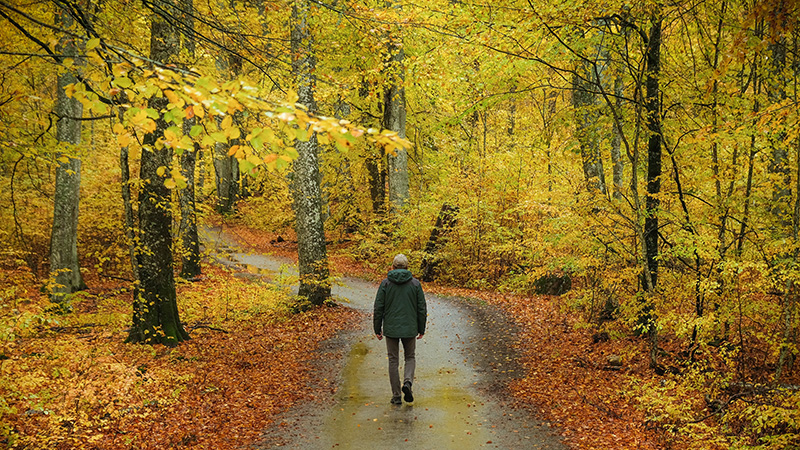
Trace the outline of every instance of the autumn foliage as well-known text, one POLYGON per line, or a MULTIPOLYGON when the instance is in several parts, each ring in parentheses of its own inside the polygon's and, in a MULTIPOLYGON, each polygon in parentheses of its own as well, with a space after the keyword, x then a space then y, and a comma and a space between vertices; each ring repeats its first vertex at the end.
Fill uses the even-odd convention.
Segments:
MULTIPOLYGON (((234 366, 253 374, 268 361, 244 358, 255 352, 290 371, 306 371, 267 351, 289 345, 312 322, 344 323, 345 309, 317 309, 297 315, 300 303, 261 285, 243 282, 209 265, 198 283, 173 286, 187 242, 186 229, 206 222, 214 211, 256 249, 296 258, 298 215, 315 219, 317 268, 375 278, 391 255, 401 250, 441 288, 464 289, 505 309, 518 324, 526 374, 512 386, 520 401, 540 409, 576 448, 721 448, 775 450, 800 446, 800 373, 797 368, 800 315, 800 152, 798 4, 791 0, 664 2, 510 0, 501 4, 450 1, 234 2, 224 5, 166 0, 86 2, 64 0, 27 3, 12 0, 0 3, 0 200, 0 346, 2 435, 6 443, 69 447, 80 438, 110 445, 147 445, 132 440, 145 429, 163 444, 205 445, 209 429, 238 422, 243 403, 190 424, 190 408, 222 408, 220 401, 240 401, 236 389, 210 377, 234 366), (178 348, 121 345, 122 335, 162 297, 193 339, 178 348), (303 52, 286 25, 302 23, 303 52), (290 187, 306 183, 315 197, 290 195, 290 187), (314 147, 303 155, 307 172, 296 173, 299 149, 314 147), (400 203, 391 198, 396 183, 408 183, 400 203), (300 52, 307 64, 303 72, 292 69, 300 52), (398 152, 408 157, 407 167, 393 167, 398 152), (167 417, 182 428, 160 430, 167 417), (165 283, 141 283, 157 272, 165 283), (142 270, 141 258, 161 254, 142 270), (52 212, 66 210, 75 224, 52 212), (169 295, 145 296, 162 287, 169 295)), ((149 342, 161 328, 147 319, 136 339, 149 342)), ((277 403, 263 401, 263 422, 277 403)))
POLYGON ((15 320, 2 322, 6 333, 15 333, 13 340, 6 340, 2 348, 3 446, 14 448, 52 448, 159 449, 172 447, 233 449, 258 440, 261 431, 281 412, 301 401, 313 401, 315 396, 328 396, 334 387, 311 370, 319 343, 358 322, 359 314, 345 308, 322 307, 302 314, 292 314, 284 292, 256 281, 245 281, 234 278, 226 269, 207 267, 205 280, 179 288, 182 307, 192 339, 177 348, 124 344, 124 331, 131 309, 124 292, 112 284, 85 293, 69 316, 43 312, 49 302, 32 297, 17 304, 18 309, 6 313, 15 320))

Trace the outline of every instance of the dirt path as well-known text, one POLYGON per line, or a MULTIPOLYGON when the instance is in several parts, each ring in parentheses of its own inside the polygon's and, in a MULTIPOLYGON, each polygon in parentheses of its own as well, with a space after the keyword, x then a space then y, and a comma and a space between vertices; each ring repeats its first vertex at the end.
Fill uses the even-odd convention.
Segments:
MULTIPOLYGON (((468 300, 427 295, 429 314, 427 334, 418 344, 414 404, 391 405, 385 343, 374 338, 369 317, 377 286, 360 280, 344 278, 332 291, 340 303, 364 312, 365 320, 362 328, 324 343, 320 359, 314 363, 320 380, 333 380, 337 388, 332 396, 291 409, 264 433, 263 440, 256 448, 321 449, 333 448, 377 450, 395 448, 422 450, 489 448, 520 449, 566 449, 550 428, 533 417, 529 411, 509 407, 503 386, 520 374, 516 353, 510 346, 513 341, 514 329, 495 308, 468 300)), ((274 277, 294 271, 290 262, 263 255, 246 254, 229 248, 217 257, 248 272, 274 277)), ((206 241, 231 242, 223 234, 206 241)))

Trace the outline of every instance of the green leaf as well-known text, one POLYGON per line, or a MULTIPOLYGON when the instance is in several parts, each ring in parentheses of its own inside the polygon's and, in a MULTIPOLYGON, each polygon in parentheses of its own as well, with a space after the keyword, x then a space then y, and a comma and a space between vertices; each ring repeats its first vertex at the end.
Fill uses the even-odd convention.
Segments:
POLYGON ((205 147, 209 147, 213 146, 216 142, 211 136, 207 135, 206 135, 202 138, 201 145, 205 147))
POLYGON ((123 76, 124 77, 118 77, 113 80, 113 82, 117 87, 124 88, 129 88, 133 85, 132 81, 128 78, 123 76))
POLYGON ((254 168, 256 168, 254 164, 245 159, 243 160, 239 160, 239 168, 242 173, 248 172, 254 168))
POLYGON ((199 125, 193 125, 189 133, 191 137, 197 137, 203 131, 203 127, 199 125))
POLYGON ((275 160, 275 165, 276 169, 281 170, 288 167, 289 166, 289 162, 285 159, 281 157, 280 157, 275 160))

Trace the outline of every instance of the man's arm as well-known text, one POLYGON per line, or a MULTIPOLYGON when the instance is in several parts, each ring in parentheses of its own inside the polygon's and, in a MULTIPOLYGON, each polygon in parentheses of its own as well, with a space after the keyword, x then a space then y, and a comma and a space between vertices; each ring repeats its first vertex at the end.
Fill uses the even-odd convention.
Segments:
POLYGON ((379 340, 382 339, 382 326, 384 310, 385 300, 385 282, 382 282, 378 290, 374 304, 373 311, 373 327, 375 335, 377 336, 379 340))
POLYGON ((420 283, 418 284, 416 289, 417 293, 417 326, 419 335, 418 338, 420 338, 424 335, 426 330, 427 312, 427 308, 425 296, 420 283))

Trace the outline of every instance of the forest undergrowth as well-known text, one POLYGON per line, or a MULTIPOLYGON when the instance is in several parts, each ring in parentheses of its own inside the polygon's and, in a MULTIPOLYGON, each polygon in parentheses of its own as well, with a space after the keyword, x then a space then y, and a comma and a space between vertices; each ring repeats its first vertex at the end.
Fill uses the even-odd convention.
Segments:
MULTIPOLYGON (((193 339, 176 347, 123 344, 131 313, 130 296, 114 279, 88 279, 91 289, 74 297, 70 314, 60 314, 23 271, 2 270, 3 287, 15 302, 3 305, 0 391, 2 420, 2 444, 10 448, 219 448, 235 448, 257 441, 261 431, 290 406, 329 394, 336 386, 310 369, 318 344, 339 331, 355 326, 364 317, 349 308, 321 307, 297 314, 286 291, 251 279, 235 277, 229 270, 207 263, 201 281, 179 284, 179 302, 182 318, 193 339)), ((726 364, 722 355, 707 354, 700 360, 706 368, 670 366, 671 371, 659 374, 648 366, 647 340, 628 334, 623 324, 611 322, 600 327, 586 322, 584 313, 570 305, 570 296, 525 295, 425 283, 426 292, 480 300, 501 307, 518 326, 514 345, 521 352, 523 373, 511 384, 512 408, 529 409, 555 428, 572 449, 636 449, 729 448, 735 434, 746 435, 746 408, 761 407, 767 419, 771 418, 761 397, 733 398, 713 411, 715 399, 704 397, 696 378, 726 364), (736 430, 736 417, 742 417, 736 430)), ((291 231, 276 235, 233 222, 224 224, 249 251, 296 258, 296 245, 291 231)), ((351 241, 330 245, 330 261, 334 274, 378 281, 384 275, 385 263, 358 257, 351 241)), ((676 364, 681 350, 665 335, 660 343, 666 364, 676 364)), ((794 435, 784 433, 789 449, 794 435)))
MULTIPOLYGON (((508 344, 519 348, 524 358, 522 365, 526 371, 512 384, 513 408, 529 409, 556 428, 570 447, 576 449, 661 449, 665 443, 654 426, 648 424, 644 412, 636 407, 635 390, 625 388, 633 378, 657 380, 657 376, 648 369, 646 357, 631 356, 623 368, 607 369, 606 357, 616 355, 645 355, 642 349, 647 344, 632 338, 592 344, 592 330, 578 326, 579 316, 564 309, 564 303, 555 296, 522 296, 458 288, 426 282, 426 293, 476 299, 501 307, 519 327, 518 341, 508 344)), ((384 275, 378 267, 384 267, 378 262, 353 259, 352 244, 344 243, 332 248, 330 257, 334 272, 348 276, 379 281, 384 275)), ((292 235, 267 233, 232 224, 229 228, 256 252, 277 253, 289 258, 295 255, 292 235)))
MULTIPOLYGON (((800 384, 798 370, 789 371, 786 380, 788 388, 770 387, 769 383, 737 383, 744 370, 750 380, 769 380, 775 367, 767 363, 766 343, 753 341, 741 349, 733 341, 705 345, 688 353, 685 340, 664 331, 659 339, 659 368, 650 367, 648 338, 637 335, 628 322, 619 319, 599 320, 596 312, 588 311, 579 299, 590 283, 575 275, 572 290, 562 295, 539 295, 515 293, 505 290, 460 288, 451 284, 425 283, 426 292, 478 300, 500 307, 516 323, 518 331, 515 342, 509 344, 518 347, 524 372, 510 385, 515 408, 530 409, 557 430, 572 449, 784 449, 800 448, 796 433, 796 393, 790 387, 800 384)), ((328 248, 333 273, 378 281, 384 276, 390 256, 377 260, 360 256, 358 240, 344 240, 328 248)), ((295 251, 292 231, 279 234, 261 232, 241 225, 229 224, 229 228, 256 251, 292 257, 295 251)), ((742 328, 758 326, 757 319, 751 318, 752 323, 738 324, 742 328)))
MULTIPOLYGON (((359 315, 354 310, 324 306, 302 313, 292 312, 287 293, 265 283, 240 279, 224 268, 206 264, 202 281, 179 284, 179 303, 183 321, 192 338, 176 347, 124 344, 131 313, 130 293, 120 289, 117 282, 88 279, 91 289, 74 298, 70 314, 56 314, 46 297, 37 292, 31 280, 16 278, 16 287, 29 286, 13 305, 3 305, 0 391, 2 422, 0 447, 19 449, 131 449, 199 448, 232 449, 257 441, 262 430, 281 412, 298 402, 309 401, 333 388, 332 381, 320 380, 310 368, 319 342, 359 322, 359 315)), ((4 271, 5 283, 12 281, 16 273, 4 271)))

